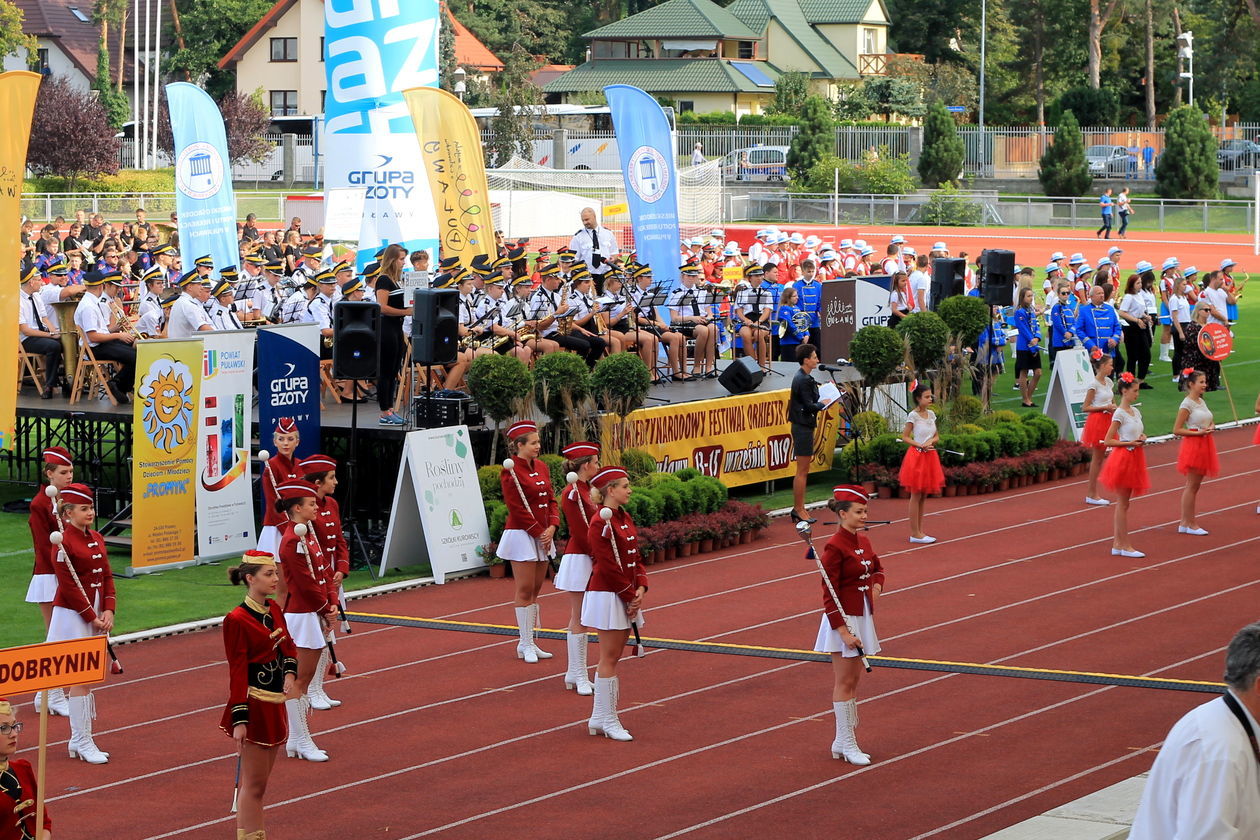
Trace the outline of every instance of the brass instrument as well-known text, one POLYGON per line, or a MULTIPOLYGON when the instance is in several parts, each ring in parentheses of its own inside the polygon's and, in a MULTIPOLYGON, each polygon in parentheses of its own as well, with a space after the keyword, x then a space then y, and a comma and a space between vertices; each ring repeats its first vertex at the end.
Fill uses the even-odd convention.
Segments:
POLYGON ((567 336, 571 334, 573 330, 576 313, 568 312, 569 313, 555 314, 555 319, 558 335, 567 336))
POLYGON ((334 342, 334 335, 322 336, 322 343, 323 347, 331 350, 333 346, 334 342))
POLYGON ((118 332, 130 333, 137 342, 145 337, 138 331, 123 307, 116 299, 110 298, 110 310, 112 318, 116 321, 119 328, 118 332))
POLYGON ((79 350, 76 325, 73 318, 82 294, 71 299, 57 301, 52 304, 60 333, 59 339, 62 345, 63 353, 63 364, 67 381, 73 381, 79 359, 79 350))

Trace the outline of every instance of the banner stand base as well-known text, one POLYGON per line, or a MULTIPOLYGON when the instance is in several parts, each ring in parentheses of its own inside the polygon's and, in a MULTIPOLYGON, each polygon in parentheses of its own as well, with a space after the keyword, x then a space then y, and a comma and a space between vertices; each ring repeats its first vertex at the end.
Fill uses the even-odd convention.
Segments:
POLYGON ((174 563, 154 565, 153 566, 137 567, 127 566, 124 572, 125 577, 132 578, 138 575, 186 568, 199 565, 199 560, 196 558, 190 561, 182 561, 174 563))

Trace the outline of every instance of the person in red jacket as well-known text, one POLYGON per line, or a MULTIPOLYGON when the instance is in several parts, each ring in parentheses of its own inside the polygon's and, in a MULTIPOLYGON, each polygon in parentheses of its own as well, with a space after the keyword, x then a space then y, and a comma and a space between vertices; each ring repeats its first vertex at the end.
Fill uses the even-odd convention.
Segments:
MULTIPOLYGON (((262 552, 277 555, 279 540, 279 526, 285 522, 284 516, 276 511, 277 498, 276 488, 279 484, 298 477, 295 451, 299 443, 299 434, 295 419, 286 417, 278 420, 273 436, 274 451, 265 459, 261 450, 262 470, 261 484, 263 516, 263 526, 259 533, 257 549, 262 552)), ((285 581, 280 582, 279 600, 283 601, 285 581)))
MULTIPOLYGON (((116 599, 112 573, 103 537, 91 527, 96 522, 93 490, 82 484, 72 482, 59 492, 61 527, 61 544, 54 566, 58 584, 47 636, 47 641, 62 641, 109 633, 114 627, 116 599)), ((78 685, 71 688, 68 700, 71 731, 69 755, 92 764, 108 763, 109 754, 98 749, 92 738, 92 724, 96 716, 94 700, 89 685, 78 685)))
POLYGON ((497 550, 498 556, 512 563, 512 573, 516 583, 515 612, 519 633, 517 656, 532 664, 553 656, 537 647, 533 632, 539 624, 537 598, 545 579, 549 562, 555 555, 555 534, 559 524, 559 512, 547 465, 539 459, 541 443, 536 424, 530 421, 522 421, 509 426, 507 433, 510 458, 506 460, 500 478, 503 497, 508 509, 508 516, 497 550))
POLYGON ((617 713, 619 690, 617 667, 632 625, 643 626, 642 604, 647 588, 647 577, 641 559, 637 530, 624 505, 631 496, 629 477, 624 469, 610 466, 600 470, 591 481, 591 498, 595 505, 601 506, 599 515, 592 518, 587 537, 593 563, 591 576, 583 602, 581 624, 598 630, 600 655, 594 686, 593 714, 587 724, 590 734, 604 736, 617 741, 634 740, 620 723, 617 713))
MULTIPOLYGON (((315 486, 317 493, 317 514, 312 524, 321 549, 332 564, 332 577, 336 592, 336 605, 344 605, 344 589, 342 583, 349 570, 349 551, 341 520, 338 502, 330 495, 338 485, 336 472, 337 462, 329 456, 318 454, 303 459, 298 466, 305 480, 315 486)), ((324 679, 332 662, 330 650, 326 644, 307 692, 313 709, 327 710, 341 705, 341 701, 328 696, 324 687, 324 679)), ((335 643, 335 631, 330 621, 327 636, 327 642, 335 643)))
POLYGON ((839 516, 839 527, 823 549, 822 562, 830 587, 825 580, 822 585, 824 611, 813 650, 831 654, 834 672, 833 709, 836 719, 836 736, 831 746, 832 757, 857 765, 868 765, 871 757, 859 749, 854 732, 858 722, 856 694, 862 667, 857 649, 860 645, 869 657, 881 650, 873 618, 874 609, 885 584, 883 567, 869 540, 860 532, 866 524, 868 497, 861 487, 846 485, 835 488, 827 507, 839 516), (840 600, 840 605, 850 622, 847 627, 830 592, 833 587, 840 600))
MULTIPOLYGON (((29 761, 15 758, 18 748, 18 737, 23 725, 17 721, 12 704, 6 699, 0 697, 0 840, 33 840, 37 835, 35 830, 37 786, 36 777, 29 761)), ((43 820, 43 830, 37 833, 40 840, 49 840, 51 836, 52 822, 49 812, 45 809, 43 820)))
MULTIPOLYGON (((41 487, 31 500, 29 522, 34 547, 34 569, 25 600, 39 605, 43 615, 46 631, 51 620, 57 585, 55 570, 56 550, 48 538, 53 531, 59 530, 52 500, 46 491, 48 486, 61 490, 73 482, 74 469, 71 453, 63 447, 53 446, 44 450, 42 469, 47 485, 41 487)), ((39 712, 46 696, 51 714, 69 716, 69 706, 62 688, 55 688, 46 692, 36 693, 35 708, 39 712)))
POLYGON ((570 536, 554 581, 556 588, 569 593, 570 615, 567 630, 568 665, 564 679, 566 689, 575 689, 579 695, 590 696, 594 689, 588 678, 587 661, 587 636, 581 620, 583 598, 591 575, 592 563, 587 538, 588 527, 598 511, 590 496, 590 481, 600 470, 600 445, 592 442, 576 442, 563 449, 568 486, 561 494, 561 505, 570 536))
POLYGON ((275 506, 287 518, 280 528, 279 562, 288 586, 284 612, 289 633, 297 649, 298 669, 292 698, 286 700, 289 728, 286 750, 288 756, 313 761, 326 761, 329 757, 313 743, 306 718, 311 707, 307 691, 326 645, 327 627, 336 617, 336 587, 333 583, 332 559, 323 552, 311 526, 318 514, 317 491, 313 484, 299 479, 281 483, 275 488, 280 497, 275 506))
POLYGON ((289 637, 283 609, 272 599, 278 588, 280 573, 271 554, 247 550, 239 565, 228 570, 230 583, 247 585, 248 591, 243 602, 224 617, 223 638, 229 673, 229 696, 219 726, 236 744, 241 760, 237 821, 238 837, 256 840, 264 839, 263 799, 280 744, 287 740, 288 728, 283 704, 293 693, 297 668, 297 649, 289 637))

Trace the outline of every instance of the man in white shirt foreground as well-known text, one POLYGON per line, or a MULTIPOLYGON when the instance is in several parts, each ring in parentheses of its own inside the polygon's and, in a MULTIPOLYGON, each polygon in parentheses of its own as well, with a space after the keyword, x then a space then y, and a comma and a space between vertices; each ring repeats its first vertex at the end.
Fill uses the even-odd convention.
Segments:
POLYGON ((173 305, 167 327, 167 338, 180 339, 188 338, 198 331, 208 331, 214 328, 204 305, 210 296, 210 287, 194 272, 189 272, 182 277, 183 293, 173 305))
POLYGON ((1173 726, 1151 770, 1129 838, 1133 840, 1243 840, 1260 837, 1260 749, 1257 745, 1260 693, 1257 689, 1257 678, 1260 674, 1260 624, 1250 624, 1238 632, 1228 647, 1224 679, 1229 692, 1190 711, 1173 726))

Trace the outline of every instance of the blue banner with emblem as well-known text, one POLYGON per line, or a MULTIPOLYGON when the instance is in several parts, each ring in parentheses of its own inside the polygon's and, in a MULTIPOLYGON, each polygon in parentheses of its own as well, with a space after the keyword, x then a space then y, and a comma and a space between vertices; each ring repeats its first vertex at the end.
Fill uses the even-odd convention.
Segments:
POLYGON ((223 119, 218 107, 203 89, 188 83, 173 83, 166 86, 175 153, 176 210, 178 214, 180 249, 185 270, 191 270, 193 260, 208 254, 213 258, 216 271, 239 262, 239 250, 236 229, 236 209, 223 119))
POLYGON ((268 326, 258 328, 256 353, 258 364, 259 423, 258 428, 260 448, 275 452, 272 442, 273 433, 280 418, 293 418, 298 428, 299 442, 295 453, 298 458, 305 457, 320 452, 320 382, 319 359, 320 327, 316 324, 305 323, 268 326))
POLYGON ((677 187, 678 182, 669 122, 659 103, 649 94, 638 88, 626 85, 611 85, 604 88, 614 124, 620 161, 631 218, 638 261, 652 266, 654 281, 666 291, 679 286, 680 240, 677 187))
POLYGON ((438 0, 413 0, 375 3, 358 0, 327 0, 322 4, 325 18, 324 54, 326 85, 323 151, 326 202, 330 191, 344 187, 366 189, 356 261, 361 269, 385 244, 400 243, 409 251, 437 249, 438 225, 418 143, 441 138, 418 138, 402 91, 415 87, 438 87, 438 39, 440 12, 438 0))

